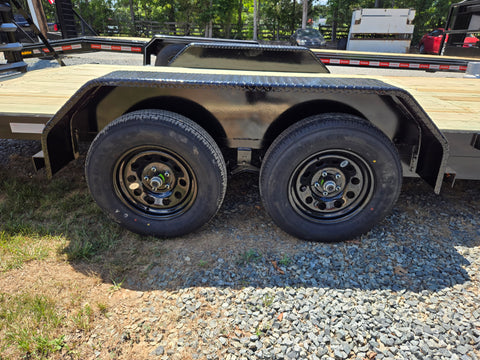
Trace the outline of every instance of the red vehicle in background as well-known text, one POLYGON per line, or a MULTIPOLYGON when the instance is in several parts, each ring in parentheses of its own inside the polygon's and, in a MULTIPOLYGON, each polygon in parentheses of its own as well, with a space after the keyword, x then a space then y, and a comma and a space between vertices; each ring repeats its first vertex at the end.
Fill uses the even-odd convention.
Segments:
POLYGON ((419 43, 419 52, 423 54, 439 54, 440 48, 444 33, 444 28, 439 28, 424 35, 421 39, 419 43))
MULTIPOLYGON (((422 54, 440 54, 440 48, 444 34, 445 30, 442 28, 438 28, 424 35, 421 39, 419 43, 419 52, 422 54)), ((479 40, 478 38, 472 35, 467 34, 463 42, 463 48, 474 46, 479 40)), ((447 36, 446 42, 448 39, 448 33, 447 36)))

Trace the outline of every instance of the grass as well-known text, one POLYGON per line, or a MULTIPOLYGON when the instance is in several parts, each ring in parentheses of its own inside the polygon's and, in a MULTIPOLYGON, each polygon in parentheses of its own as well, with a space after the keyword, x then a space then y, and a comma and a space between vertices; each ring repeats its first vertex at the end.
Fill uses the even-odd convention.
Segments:
MULTIPOLYGON (((121 269, 111 261, 105 261, 109 253, 117 251, 117 245, 126 232, 106 217, 96 205, 90 196, 81 169, 67 167, 50 182, 42 175, 25 173, 25 169, 29 168, 30 159, 20 158, 12 163, 13 169, 0 169, 0 275, 24 267, 26 263, 34 261, 57 260, 67 260, 73 263, 96 263, 106 267, 112 264, 117 279, 125 271, 125 261, 121 269)), ((10 293, 0 287, 0 360, 13 359, 39 359, 50 358, 56 352, 69 353, 77 345, 67 342, 67 335, 78 330, 87 333, 91 331, 96 313, 106 316, 108 307, 105 303, 95 301, 96 307, 84 303, 84 299, 69 302, 55 296, 53 292, 42 293, 41 287, 26 283, 10 293)), ((116 289, 121 289, 123 280, 113 284, 116 289)), ((74 295, 61 293, 68 298, 74 295)), ((129 250, 127 256, 135 250, 129 250)))
POLYGON ((108 311, 108 307, 107 304, 106 304, 102 302, 98 302, 97 305, 98 309, 102 315, 107 316, 108 311))
POLYGON ((201 267, 206 267, 208 266, 208 262, 204 260, 200 260, 198 263, 198 266, 201 267))
POLYGON ((267 294, 263 296, 263 306, 265 307, 269 307, 273 304, 274 300, 274 296, 267 294))
POLYGON ((91 325, 94 319, 94 312, 92 308, 89 304, 85 304, 84 306, 80 308, 76 314, 74 315, 72 319, 74 324, 76 328, 84 331, 88 331, 91 329, 91 325))
POLYGON ((250 249, 239 255, 237 262, 240 265, 246 265, 250 263, 259 261, 262 257, 261 253, 260 253, 253 249, 250 249))
POLYGON ((112 280, 112 286, 110 288, 111 291, 117 291, 121 289, 123 285, 123 283, 125 279, 121 279, 123 280, 117 282, 116 280, 112 280))
POLYGON ((64 238, 57 236, 43 235, 35 233, 26 233, 26 234, 1 231, 0 234, 0 273, 10 270, 20 268, 26 262, 34 260, 41 260, 49 257, 55 247, 61 244, 64 244, 64 238))
POLYGON ((0 352, 2 353, 12 346, 16 346, 19 351, 25 355, 25 358, 46 358, 50 354, 62 350, 65 346, 64 337, 61 333, 64 317, 57 311, 55 302, 52 299, 42 295, 37 295, 23 294, 12 296, 5 294, 0 294, 0 352))
POLYGON ((290 265, 291 261, 292 261, 289 256, 285 254, 279 261, 279 264, 283 266, 286 266, 290 265))
POLYGON ((72 261, 92 259, 96 256, 113 247, 119 240, 123 230, 104 216, 89 195, 85 182, 78 180, 76 176, 72 175, 73 179, 66 177, 60 177, 51 181, 26 178, 14 176, 9 174, 3 175, 0 181, 0 192, 2 196, 0 203, 0 223, 3 224, 0 229, 0 254, 2 259, 9 259, 0 263, 0 271, 17 268, 27 261, 34 260, 40 260, 52 254, 52 243, 56 244, 58 253, 66 255, 67 259, 72 261))
MULTIPOLYGON (((32 359, 47 359, 57 352, 63 351, 67 354, 71 351, 66 341, 66 333, 77 331, 89 332, 92 328, 95 317, 95 311, 87 302, 71 315, 67 316, 54 299, 45 295, 35 295, 24 293, 13 295, 2 293, 0 297, 0 359, 15 359, 19 358, 32 359)), ((98 312, 106 317, 107 305, 103 303, 97 303, 98 312)))

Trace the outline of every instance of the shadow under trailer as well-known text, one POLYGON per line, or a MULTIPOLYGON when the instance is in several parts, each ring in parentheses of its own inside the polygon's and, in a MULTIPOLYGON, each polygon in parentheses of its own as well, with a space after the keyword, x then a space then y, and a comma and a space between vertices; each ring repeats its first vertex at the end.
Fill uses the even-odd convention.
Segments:
POLYGON ((90 191, 97 204, 115 221, 133 232, 162 237, 180 236, 198 229, 215 215, 222 203, 229 175, 245 171, 259 171, 260 193, 265 209, 279 227, 298 238, 317 241, 336 241, 350 239, 368 231, 389 213, 400 193, 403 176, 420 176, 439 194, 445 173, 460 179, 480 179, 480 81, 476 79, 332 75, 311 51, 296 47, 279 47, 250 44, 189 44, 167 67, 92 65, 69 66, 29 72, 4 78, 0 83, 0 138, 37 139, 42 143, 42 152, 34 157, 37 168, 44 166, 48 175, 52 176, 79 155, 79 142, 91 141, 85 164, 86 177, 90 191))

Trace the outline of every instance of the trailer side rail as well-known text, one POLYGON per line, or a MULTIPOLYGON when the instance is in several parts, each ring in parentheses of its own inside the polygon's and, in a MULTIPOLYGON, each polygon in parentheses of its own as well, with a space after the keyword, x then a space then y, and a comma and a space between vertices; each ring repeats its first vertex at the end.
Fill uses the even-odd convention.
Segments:
MULTIPOLYGON (((431 71, 465 72, 470 61, 475 61, 474 59, 451 57, 444 57, 429 55, 418 55, 412 54, 408 55, 377 53, 346 51, 313 49, 314 54, 326 65, 339 66, 349 66, 400 69, 431 71)), ((100 51, 105 51, 127 53, 137 53, 150 57, 152 40, 145 38, 132 39, 93 37, 79 37, 79 38, 50 41, 54 50, 60 53, 78 53, 100 51)), ((49 55, 49 50, 41 43, 25 44, 22 53, 24 58, 31 58, 49 55)))
POLYGON ((316 50, 312 50, 321 61, 326 65, 352 66, 381 68, 436 71, 465 72, 469 62, 476 60, 474 59, 451 57, 442 57, 434 55, 418 55, 412 54, 406 55, 394 54, 347 51, 327 50, 316 50))
MULTIPOLYGON (((81 37, 77 38, 59 40, 50 42, 54 50, 60 53, 76 53, 100 51, 143 53, 146 44, 148 39, 143 40, 103 38, 101 37, 81 37)), ((22 51, 23 58, 32 58, 51 54, 50 52, 42 43, 37 43, 33 44, 24 44, 24 48, 22 51)))

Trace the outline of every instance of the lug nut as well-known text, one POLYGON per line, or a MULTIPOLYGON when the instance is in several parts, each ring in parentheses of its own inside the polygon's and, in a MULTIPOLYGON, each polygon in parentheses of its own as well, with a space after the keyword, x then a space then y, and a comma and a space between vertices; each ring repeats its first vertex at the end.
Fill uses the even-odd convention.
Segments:
POLYGON ((168 190, 169 188, 170 190, 170 184, 166 184, 165 188, 168 190))
POLYGON ((325 171, 323 171, 321 175, 323 177, 327 177, 328 173, 325 171))
POLYGON ((151 170, 154 174, 157 170, 156 167, 152 167, 151 170))
POLYGON ((318 189, 321 189, 321 187, 320 183, 316 182, 315 181, 314 187, 318 189))
POLYGON ((328 196, 330 194, 326 191, 324 191, 323 194, 324 196, 328 196))
POLYGON ((340 186, 336 186, 336 191, 342 190, 341 189, 341 187, 340 186))
POLYGON ((149 177, 147 176, 145 176, 144 179, 145 181, 149 181, 149 177))
POLYGON ((340 179, 341 177, 341 175, 337 173, 335 176, 336 179, 340 179))
POLYGON ((165 171, 164 174, 165 177, 169 177, 170 175, 169 171, 165 171))

